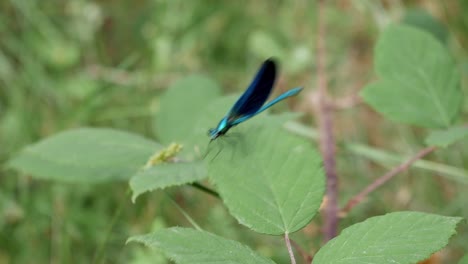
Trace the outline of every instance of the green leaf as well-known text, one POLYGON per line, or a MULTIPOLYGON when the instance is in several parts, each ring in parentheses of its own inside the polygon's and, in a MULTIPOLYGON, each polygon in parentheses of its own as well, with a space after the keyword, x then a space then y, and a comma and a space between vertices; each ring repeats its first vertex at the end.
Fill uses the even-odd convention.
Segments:
POLYGON ((281 61, 283 61, 285 57, 285 50, 271 35, 264 31, 253 31, 249 36, 248 41, 249 49, 251 52, 259 57, 264 58, 273 57, 277 58, 281 61))
POLYGON ((220 237, 204 231, 199 231, 187 228, 174 227, 174 228, 163 229, 154 233, 130 238, 129 241, 134 241, 143 243, 148 246, 160 249, 165 255, 176 263, 181 264, 204 264, 208 263, 217 264, 273 264, 273 261, 257 254, 249 248, 237 242, 220 237))
POLYGON ((226 205, 239 222, 258 232, 276 235, 295 232, 309 223, 319 208, 324 192, 324 176, 319 155, 310 143, 288 133, 282 129, 277 119, 268 115, 258 118, 233 129, 230 137, 222 137, 213 142, 209 155, 206 160, 212 159, 208 167, 209 175, 217 186, 226 205))
POLYGON ((160 140, 164 143, 179 142, 184 142, 193 132, 193 127, 197 119, 200 112, 204 109, 207 104, 211 103, 214 99, 220 95, 220 89, 218 85, 210 79, 200 75, 194 75, 179 80, 169 87, 166 93, 161 97, 160 110, 156 117, 154 127, 160 140))
POLYGON ((464 255, 466 256, 462 257, 458 263, 459 264, 468 264, 468 255, 464 255))
POLYGON ((205 164, 201 162, 190 162, 184 163, 167 163, 161 164, 145 169, 139 171, 130 179, 130 186, 133 193, 132 197, 133 203, 140 194, 158 189, 162 189, 173 186, 181 185, 194 182, 205 178, 207 175, 205 164))
POLYGON ((381 80, 367 86, 361 93, 365 101, 388 118, 395 121, 432 128, 449 127, 458 116, 463 96, 460 89, 460 76, 450 55, 441 43, 428 33, 409 26, 390 26, 382 35, 379 40, 375 52, 375 58, 376 70, 381 80))
POLYGON ((432 131, 429 135, 425 140, 425 143, 430 146, 433 146, 446 147, 453 143, 462 139, 467 136, 468 136, 468 127, 464 126, 460 127, 453 127, 446 130, 444 130, 432 131))
POLYGON ((450 237, 456 233, 455 229, 457 224, 463 219, 459 217, 448 217, 417 212, 397 212, 382 216, 372 217, 361 223, 356 224, 347 228, 337 237, 328 242, 325 246, 321 248, 314 258, 313 264, 332 264, 337 263, 341 264, 370 263, 376 263, 383 264, 388 263, 411 264, 428 258, 435 252, 446 246, 450 237))
POLYGON ((59 133, 26 148, 10 161, 9 165, 14 168, 25 172, 39 178, 70 182, 93 183, 114 180, 123 180, 128 179, 143 165, 151 154, 162 147, 157 143, 134 134, 110 129, 82 128, 59 133))
POLYGON ((193 127, 192 133, 187 144, 194 147, 197 151, 200 157, 205 154, 210 141, 210 139, 207 132, 210 128, 214 128, 223 117, 227 113, 234 103, 238 97, 237 95, 230 95, 217 98, 205 106, 201 111, 197 118, 193 127))
POLYGON ((431 34, 442 43, 445 44, 447 41, 448 36, 448 32, 445 26, 441 22, 437 20, 430 14, 423 9, 415 8, 411 8, 406 11, 402 22, 408 25, 416 27, 426 31, 431 34))

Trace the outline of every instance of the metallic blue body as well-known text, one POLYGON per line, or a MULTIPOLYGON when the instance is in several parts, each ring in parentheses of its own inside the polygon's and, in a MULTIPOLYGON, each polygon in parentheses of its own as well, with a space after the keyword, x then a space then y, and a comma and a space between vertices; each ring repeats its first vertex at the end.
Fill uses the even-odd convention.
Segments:
POLYGON ((264 62, 255 77, 253 81, 227 114, 221 120, 216 127, 209 130, 209 135, 212 141, 213 140, 225 134, 232 127, 243 122, 267 109, 285 98, 296 95, 302 90, 302 87, 294 88, 280 95, 266 104, 264 105, 265 102, 268 98, 273 88, 276 76, 276 63, 270 58, 264 62))

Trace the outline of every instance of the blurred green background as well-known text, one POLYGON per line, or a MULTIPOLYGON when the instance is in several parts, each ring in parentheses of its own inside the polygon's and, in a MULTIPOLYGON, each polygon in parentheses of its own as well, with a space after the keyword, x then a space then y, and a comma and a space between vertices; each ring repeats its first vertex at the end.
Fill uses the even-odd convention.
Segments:
MULTIPOLYGON (((167 263, 160 255, 137 244, 124 245, 128 237, 165 226, 190 225, 163 192, 152 192, 131 204, 127 182, 92 185, 76 185, 37 180, 6 168, 5 163, 23 147, 62 130, 84 126, 109 127, 135 132, 157 140, 153 120, 158 113, 159 97, 173 81, 192 73, 204 73, 222 85, 227 93, 242 91, 262 61, 271 56, 277 56, 282 64, 278 90, 304 85, 307 93, 314 90, 315 80, 316 2, 301 0, 214 1, 150 0, 130 1, 76 0, 3 0, 0 4, 0 263, 167 263)), ((372 49, 380 31, 391 22, 404 22, 428 30, 441 40, 451 52, 463 75, 464 91, 467 95, 468 50, 468 1, 461 0, 439 1, 435 0, 403 1, 341 0, 329 2, 326 9, 328 70, 331 93, 338 97, 353 95, 374 77, 372 67, 372 49)), ((427 131, 389 122, 365 106, 360 105, 335 114, 337 139, 339 146, 340 204, 344 205, 347 199, 389 168, 369 160, 369 151, 352 151, 352 143, 358 143, 402 156, 410 155, 423 147, 423 138, 427 131)), ((341 222, 342 228, 371 216, 399 210, 416 210, 468 218, 468 186, 430 169, 423 170, 413 169, 396 178, 374 194, 341 222)), ((243 242, 279 263, 288 263, 288 257, 280 238, 256 234, 237 224, 219 201, 189 187, 169 190, 171 197, 208 231, 243 242)), ((468 145, 466 141, 433 154, 431 160, 459 169, 468 168, 468 145)), ((468 231, 465 224, 446 248, 435 256, 432 263, 453 263, 468 250, 468 231)), ((313 254, 320 246, 320 216, 307 227, 292 237, 313 254)), ((297 99, 293 109, 307 111, 307 101, 297 99)), ((313 115, 306 115, 303 121, 313 128, 313 115)), ((463 120, 467 120, 468 105, 465 101, 463 120)))

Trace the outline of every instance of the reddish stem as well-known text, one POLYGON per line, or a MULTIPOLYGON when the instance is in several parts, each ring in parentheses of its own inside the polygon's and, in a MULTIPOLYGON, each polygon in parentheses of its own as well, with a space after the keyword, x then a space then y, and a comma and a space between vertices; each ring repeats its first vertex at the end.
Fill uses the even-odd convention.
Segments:
POLYGON ((341 212, 345 214, 349 213, 353 207, 362 202, 364 198, 379 187, 381 186, 398 174, 408 169, 413 163, 436 150, 438 147, 432 146, 433 147, 428 147, 420 151, 414 156, 409 159, 403 163, 395 167, 391 170, 385 174, 378 178, 359 193, 350 199, 346 205, 341 212))
POLYGON ((302 257, 304 261, 304 263, 311 263, 313 259, 313 257, 307 252, 297 243, 294 240, 290 239, 291 244, 302 257))
POLYGON ((337 235, 338 221, 338 181, 336 169, 335 150, 335 141, 333 131, 332 113, 333 109, 329 106, 327 88, 326 61, 325 18, 324 10, 325 6, 325 0, 318 0, 318 33, 316 46, 317 50, 316 60, 317 62, 317 87, 318 89, 317 98, 311 97, 311 100, 317 100, 317 107, 316 111, 317 115, 320 134, 320 145, 326 176, 326 191, 327 203, 325 203, 323 218, 324 225, 323 230, 325 243, 337 235))

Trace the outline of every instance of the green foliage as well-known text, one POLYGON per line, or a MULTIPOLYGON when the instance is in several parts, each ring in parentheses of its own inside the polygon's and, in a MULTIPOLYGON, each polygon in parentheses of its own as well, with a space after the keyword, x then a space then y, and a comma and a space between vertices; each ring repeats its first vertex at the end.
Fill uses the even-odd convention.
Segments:
POLYGON ((411 8, 406 11, 402 21, 405 24, 413 26, 424 30, 431 34, 442 43, 446 45, 449 35, 447 28, 441 22, 437 20, 431 15, 423 9, 415 8, 411 8))
POLYGON ((38 37, 33 40, 38 44, 35 46, 38 56, 40 57, 50 66, 58 69, 62 69, 73 66, 78 62, 80 55, 80 51, 75 43, 58 38, 45 38, 43 39, 38 37))
POLYGON ((460 76, 454 62, 444 46, 429 34, 412 27, 392 25, 380 37, 375 50, 375 67, 380 80, 367 86, 361 93, 366 102, 376 110, 392 120, 432 128, 449 127, 458 116, 462 100, 462 94, 460 88, 460 76))
POLYGON ((237 242, 214 235, 204 231, 199 231, 187 228, 183 228, 173 227, 175 228, 163 229, 151 234, 140 236, 136 236, 129 239, 129 241, 134 241, 143 243, 148 246, 160 249, 171 259, 180 264, 201 264, 212 263, 227 264, 231 263, 246 264, 272 264, 274 262, 257 254, 249 248, 237 242))
POLYGON ((240 131, 239 138, 231 139, 235 142, 230 144, 230 139, 216 140, 212 152, 217 148, 221 148, 219 154, 214 157, 208 168, 210 176, 216 185, 226 205, 239 222, 258 232, 277 235, 294 232, 300 229, 310 222, 320 206, 324 192, 324 176, 320 159, 318 153, 306 142, 285 132, 275 121, 272 116, 250 121, 236 131, 240 131))
MULTIPOLYGON (((189 139, 188 146, 194 146, 194 151, 197 155, 196 156, 200 157, 204 155, 210 151, 210 147, 207 134, 210 128, 214 128, 225 114, 229 111, 231 107, 238 97, 238 95, 231 95, 227 96, 223 96, 215 99, 201 109, 192 129, 192 133, 189 139)), ((234 132, 237 128, 233 128, 234 132)))
MULTIPOLYGON (((330 263, 396 263, 409 264, 426 259, 433 253, 446 246, 450 237, 456 233, 455 228, 462 218, 458 217, 446 217, 437 215, 415 212, 397 212, 382 216, 372 217, 363 222, 347 228, 337 237, 326 244, 314 257, 313 264, 330 263)), ((259 256, 246 247, 239 243, 219 237, 204 231, 176 227, 161 230, 150 234, 132 237, 129 241, 141 242, 148 246, 162 250, 167 256, 178 264, 189 263, 274 263, 264 258, 259 256)))
POLYGON ((468 264, 468 255, 466 255, 457 263, 460 264, 468 264))
POLYGON ((138 196, 146 192, 189 183, 201 180, 207 176, 206 169, 203 163, 197 162, 185 162, 183 163, 167 163, 154 166, 147 169, 140 170, 130 179, 130 186, 133 194, 132 199, 134 202, 138 196))
POLYGON ((313 263, 317 264, 328 263, 326 264, 340 263, 344 264, 365 263, 394 263, 409 264, 416 263, 430 257, 430 255, 446 246, 450 237, 456 233, 455 229, 457 224, 463 219, 459 217, 446 217, 437 215, 415 212, 397 212, 382 216, 372 217, 361 223, 354 225, 343 230, 340 235, 329 242, 315 254, 313 263))
POLYGON ((432 146, 446 147, 453 143, 465 138, 468 134, 468 127, 464 126, 460 127, 452 127, 446 130, 440 130, 432 131, 429 135, 425 140, 425 144, 432 146))
POLYGON ((160 145, 152 141, 133 134, 110 129, 82 128, 60 133, 37 143, 26 148, 10 161, 11 167, 40 178, 68 182, 91 183, 129 179, 134 172, 140 168, 154 151, 161 149, 160 145))
POLYGON ((220 92, 219 86, 210 79, 204 76, 196 75, 183 78, 171 85, 167 91, 161 99, 160 111, 156 117, 154 126, 159 139, 165 143, 170 143, 176 141, 181 141, 183 142, 193 134, 192 128, 200 112, 206 104, 210 103, 215 98, 219 96, 220 92), (180 100, 186 98, 190 100, 180 100))
POLYGON ((283 61, 287 58, 283 48, 276 40, 272 38, 272 36, 262 31, 256 31, 251 34, 249 40, 249 46, 250 50, 256 54, 258 54, 266 58, 271 57, 275 57, 283 61))
MULTIPOLYGON (((312 144, 284 132, 281 126, 295 117, 289 114, 271 116, 265 113, 231 130, 226 136, 210 144, 206 132, 216 125, 251 79, 260 62, 267 57, 277 56, 282 65, 275 94, 290 87, 305 86, 302 96, 278 105, 271 111, 280 112, 288 107, 298 110, 309 109, 309 95, 315 84, 316 3, 312 0, 292 3, 285 1, 136 1, 0 1, 0 207, 0 263, 168 263, 160 253, 133 243, 123 247, 123 241, 133 234, 149 233, 170 226, 197 223, 210 232, 242 242, 278 263, 289 263, 287 252, 279 237, 260 235, 250 229, 267 233, 293 232, 312 220, 304 230, 291 235, 305 251, 316 252, 321 246, 320 217, 315 217, 323 191, 323 179, 312 144), (209 171, 214 190, 219 191, 225 203, 193 188, 173 188, 163 193, 157 190, 205 179, 209 171), (129 178, 137 202, 132 204, 127 194, 129 178), (271 217, 271 222, 250 213, 252 208, 271 217), (170 150, 169 142, 183 147, 182 153, 170 150), (263 166, 269 162, 275 164, 261 172, 256 165, 263 166), (80 128, 76 127, 111 127, 117 130, 80 128), (256 196, 246 192, 248 186, 255 191, 256 196), (221 92, 237 95, 220 97, 221 92), (236 219, 250 228, 238 225, 236 219)), ((423 11, 409 8, 411 4, 389 1, 383 6, 377 1, 349 1, 345 5, 328 2, 326 11, 327 69, 332 94, 350 94, 349 87, 373 80, 369 53, 380 26, 396 18, 393 14, 404 14, 403 23, 429 32, 445 46, 434 49, 434 39, 420 34, 384 33, 396 46, 385 48, 389 53, 384 56, 395 73, 401 68, 403 80, 418 83, 407 66, 395 60, 401 47, 404 62, 430 73, 427 81, 440 88, 444 76, 455 67, 449 60, 450 55, 462 71, 460 84, 466 84, 466 53, 468 25, 466 3, 431 3, 430 13, 444 18, 442 23, 423 11), (430 69, 427 58, 437 58, 439 65, 430 69), (407 43, 411 51, 395 44, 407 43)), ((425 127, 445 127, 444 132, 433 132, 427 140, 439 146, 457 142, 416 163, 410 173, 396 178, 359 209, 341 220, 342 227, 374 215, 407 208, 468 217, 466 183, 467 141, 458 140, 464 132, 451 127, 459 112, 459 101, 464 97, 454 85, 457 75, 445 79, 444 93, 426 102, 402 89, 392 74, 390 79, 386 72, 377 71, 382 82, 389 81, 401 93, 396 103, 403 113, 407 102, 413 103, 425 127), (442 111, 429 111, 439 100, 442 111)), ((366 107, 336 113, 334 122, 340 146, 337 156, 341 200, 351 196, 387 167, 395 166, 421 147, 421 130, 369 117, 366 107), (351 145, 365 146, 358 150, 351 145)), ((187 230, 192 236, 174 237, 171 229, 158 231, 158 248, 172 250, 185 243, 205 250, 218 241, 235 251, 246 250, 244 263, 272 262, 255 254, 245 246, 202 231, 187 230)), ((465 224, 442 254, 444 263, 454 263, 467 251, 465 224)), ((315 131, 308 114, 300 122, 309 131, 315 131)), ((383 95, 382 105, 395 104, 391 96, 383 95)), ((204 257, 219 258, 218 252, 211 252, 204 257)), ((413 118, 406 123, 419 125, 413 118)), ((449 236, 451 229, 438 236, 449 236)), ((152 238, 152 233, 138 238, 152 238)))

